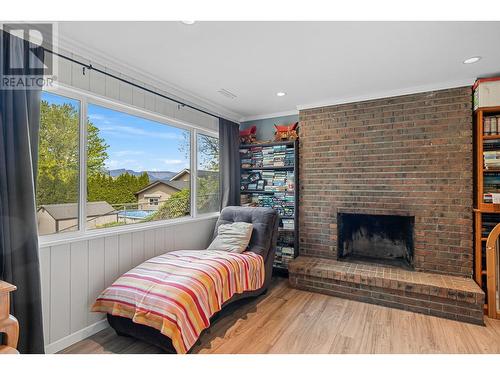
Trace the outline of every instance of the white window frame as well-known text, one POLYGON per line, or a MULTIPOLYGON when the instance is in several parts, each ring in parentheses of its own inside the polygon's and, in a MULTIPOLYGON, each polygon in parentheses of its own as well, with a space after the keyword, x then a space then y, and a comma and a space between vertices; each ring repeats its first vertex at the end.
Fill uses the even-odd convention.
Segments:
MULTIPOLYGON (((196 166, 196 176, 197 174, 198 163, 197 156, 198 154, 197 149, 198 135, 202 135, 219 139, 218 133, 215 137, 213 132, 211 132, 204 130, 197 130, 195 134, 196 140, 195 146, 196 146, 195 150, 196 166)), ((198 215, 197 211, 196 202, 196 197, 194 194, 194 202, 193 202, 197 215, 198 215)), ((220 177, 220 151, 219 153, 219 179, 220 177)), ((205 214, 199 214, 202 215, 210 215, 214 213, 207 213, 205 214)), ((219 151, 220 149, 220 142, 219 144, 219 151)), ((195 180, 195 184, 196 186, 196 182, 195 180)), ((219 197, 220 201, 221 197, 219 197)))
POLYGON ((212 137, 219 138, 218 133, 204 128, 198 125, 177 119, 171 118, 167 116, 86 91, 65 85, 61 85, 57 87, 44 89, 46 92, 80 101, 79 148, 79 169, 78 230, 71 232, 48 234, 39 236, 39 242, 41 246, 47 246, 63 242, 86 239, 103 236, 144 230, 187 222, 193 222, 219 216, 219 212, 203 214, 198 214, 196 208, 197 151, 197 134, 204 134, 212 137), (86 122, 89 104, 99 106, 156 122, 164 125, 189 131, 190 135, 190 182, 191 192, 190 197, 191 209, 190 215, 178 218, 159 220, 151 222, 130 224, 116 227, 97 229, 87 229, 85 224, 86 220, 87 180, 87 129, 86 122))

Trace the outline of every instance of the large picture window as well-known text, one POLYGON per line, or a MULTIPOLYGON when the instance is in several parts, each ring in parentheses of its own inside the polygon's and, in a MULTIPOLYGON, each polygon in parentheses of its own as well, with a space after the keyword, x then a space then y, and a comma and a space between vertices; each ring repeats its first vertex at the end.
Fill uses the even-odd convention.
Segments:
POLYGON ((171 125, 167 119, 118 104, 102 105, 100 100, 88 104, 86 94, 74 95, 78 99, 43 91, 41 105, 41 123, 36 198, 39 235, 76 232, 173 219, 219 211, 219 161, 218 138, 210 133, 182 123, 171 125), (197 196, 191 197, 193 183, 196 187, 197 196))
POLYGON ((190 215, 190 131, 181 129, 89 103, 88 108, 87 141, 87 213, 86 225, 88 229, 100 228, 175 218, 190 215))
POLYGON ((36 189, 36 204, 38 228, 39 235, 44 235, 79 230, 78 212, 79 192, 79 147, 80 105, 79 101, 51 93, 43 92, 41 99, 41 107, 39 141, 38 170, 36 189))

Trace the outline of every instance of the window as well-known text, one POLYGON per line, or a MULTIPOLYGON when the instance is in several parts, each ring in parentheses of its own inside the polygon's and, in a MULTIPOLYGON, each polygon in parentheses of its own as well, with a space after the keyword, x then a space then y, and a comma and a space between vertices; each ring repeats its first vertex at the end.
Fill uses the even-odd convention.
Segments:
POLYGON ((219 193, 219 143, 218 138, 202 134, 197 134, 197 157, 196 204, 197 212, 202 214, 206 213, 219 211, 219 204, 220 200, 219 193))
POLYGON ((87 141, 87 214, 86 227, 90 229, 176 218, 190 215, 190 131, 182 129, 89 103, 88 108, 87 141))
POLYGON ((80 114, 80 102, 63 96, 43 92, 41 98, 41 106, 39 140, 39 147, 36 190, 36 202, 38 229, 39 235, 76 231, 79 227, 78 213, 79 191, 79 136, 80 114))
POLYGON ((81 234, 89 230, 178 218, 219 211, 219 162, 218 139, 210 133, 185 124, 171 125, 159 116, 131 108, 121 104, 111 104, 107 107, 100 105, 101 100, 73 90, 59 89, 58 94, 43 91, 41 99, 41 116, 36 199, 39 236, 70 232, 81 234), (197 197, 191 197, 191 183, 196 185, 197 197))

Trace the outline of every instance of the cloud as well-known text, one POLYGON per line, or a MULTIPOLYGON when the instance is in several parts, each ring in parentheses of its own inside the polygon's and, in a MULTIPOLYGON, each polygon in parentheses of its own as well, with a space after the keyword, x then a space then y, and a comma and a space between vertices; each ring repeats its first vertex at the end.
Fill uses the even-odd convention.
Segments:
POLYGON ((119 157, 118 158, 127 156, 144 155, 145 153, 144 151, 134 150, 122 150, 120 151, 111 151, 110 154, 115 157, 119 157))
POLYGON ((172 165, 176 165, 185 164, 186 162, 185 160, 175 159, 165 159, 162 161, 166 164, 172 165))

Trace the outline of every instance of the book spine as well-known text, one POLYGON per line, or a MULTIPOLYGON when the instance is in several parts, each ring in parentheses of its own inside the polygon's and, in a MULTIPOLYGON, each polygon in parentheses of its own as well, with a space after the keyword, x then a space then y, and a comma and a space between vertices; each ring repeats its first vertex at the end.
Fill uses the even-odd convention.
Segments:
POLYGON ((491 118, 489 117, 485 117, 483 123, 483 135, 490 135, 491 133, 491 118))

